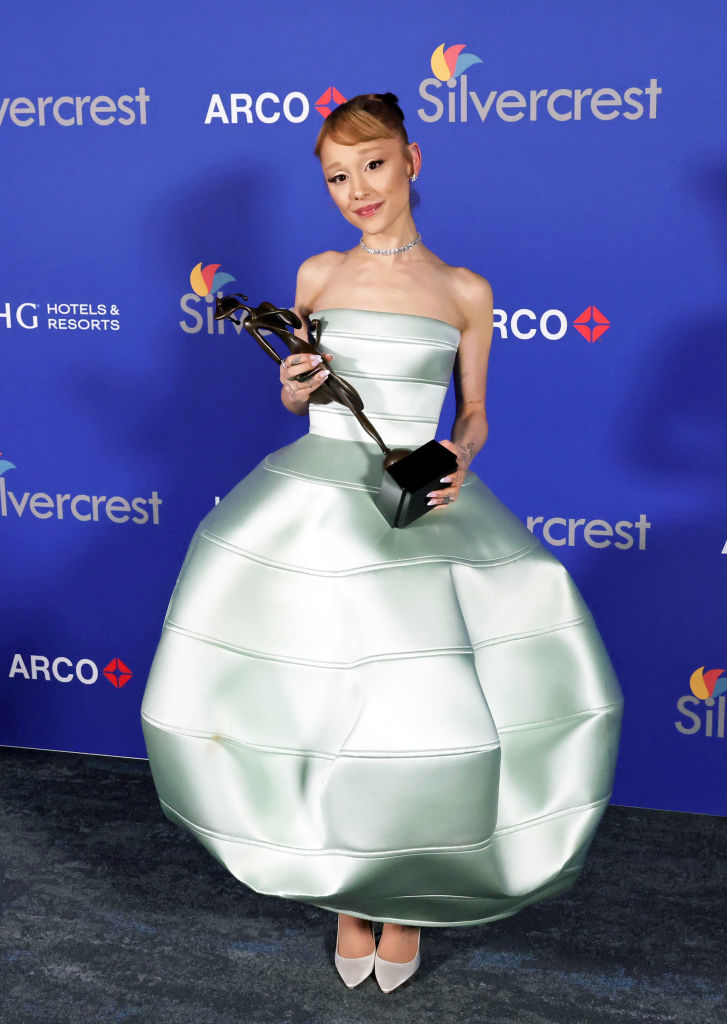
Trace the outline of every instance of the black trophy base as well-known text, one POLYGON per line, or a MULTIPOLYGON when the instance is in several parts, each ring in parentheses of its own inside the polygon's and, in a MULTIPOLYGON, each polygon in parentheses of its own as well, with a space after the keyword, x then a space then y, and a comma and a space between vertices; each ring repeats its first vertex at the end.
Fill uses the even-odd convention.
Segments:
POLYGON ((458 467, 457 457, 453 452, 434 439, 401 458, 384 471, 380 490, 375 499, 375 504, 391 527, 404 528, 434 507, 428 505, 427 493, 431 490, 440 490, 450 485, 441 483, 441 477, 455 472, 458 467))

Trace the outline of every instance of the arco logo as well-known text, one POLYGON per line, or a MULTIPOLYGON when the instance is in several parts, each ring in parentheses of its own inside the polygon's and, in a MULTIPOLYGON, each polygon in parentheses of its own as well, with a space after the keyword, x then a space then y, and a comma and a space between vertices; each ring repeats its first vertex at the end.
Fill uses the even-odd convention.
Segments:
POLYGON ((316 110, 326 119, 332 111, 333 107, 346 102, 346 98, 336 87, 332 86, 323 92, 314 105, 316 110))
MULTIPOLYGON (((558 341, 565 337, 569 327, 569 318, 564 310, 557 308, 550 308, 539 314, 530 309, 520 308, 510 312, 496 307, 493 311, 493 331, 498 332, 501 339, 529 340, 539 336, 549 341, 558 341)), ((611 326, 611 321, 594 305, 589 305, 577 318, 570 323, 588 342, 597 342, 611 326)))
POLYGON ((445 49, 444 43, 439 45, 432 54, 430 62, 433 74, 441 81, 451 83, 470 67, 477 63, 482 63, 482 59, 471 53, 462 53, 466 44, 451 45, 445 49))
POLYGON ((37 681, 69 683, 75 680, 85 685, 93 685, 99 680, 101 673, 117 689, 122 689, 133 676, 132 670, 119 658, 115 657, 100 671, 97 662, 88 658, 81 658, 75 661, 65 656, 50 657, 38 654, 24 655, 18 651, 13 657, 8 676, 11 679, 17 678, 29 681, 37 681))
POLYGON ((224 272, 218 273, 220 264, 209 264, 204 267, 200 261, 190 273, 190 281, 193 291, 202 298, 214 293, 228 283, 235 280, 233 276, 224 272))
POLYGON ((690 678, 690 688, 693 694, 702 701, 711 698, 716 698, 727 691, 727 676, 724 669, 712 669, 705 672, 705 665, 693 672, 690 678))
POLYGON ((594 342, 600 338, 610 327, 610 322, 606 316, 594 305, 585 308, 587 309, 573 322, 573 326, 589 342, 594 342))
POLYGON ((102 671, 104 675, 117 689, 121 689, 132 677, 133 673, 123 661, 119 658, 113 658, 102 671))
MULTIPOLYGON (((13 463, 6 459, 0 458, 0 477, 9 469, 17 468, 13 463)), ((0 452, 0 456, 3 454, 0 452)))

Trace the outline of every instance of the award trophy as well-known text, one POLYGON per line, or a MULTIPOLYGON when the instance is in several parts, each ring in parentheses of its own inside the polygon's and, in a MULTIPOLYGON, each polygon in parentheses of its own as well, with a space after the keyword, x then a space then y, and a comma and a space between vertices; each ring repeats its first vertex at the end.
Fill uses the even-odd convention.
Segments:
MULTIPOLYGON (((457 470, 458 462, 455 454, 433 439, 416 449, 389 448, 363 412, 364 404, 359 392, 347 381, 328 367, 329 375, 320 387, 326 389, 333 400, 347 407, 365 430, 379 446, 384 455, 382 482, 374 503, 391 527, 403 528, 434 507, 427 504, 427 491, 443 489, 440 478, 457 470)), ((272 303, 264 302, 257 307, 246 306, 247 297, 240 292, 224 297, 216 297, 215 320, 227 318, 237 325, 242 325, 268 355, 280 364, 283 360, 260 331, 268 331, 284 341, 291 353, 316 353, 320 341, 321 323, 317 318, 310 321, 307 342, 288 330, 288 326, 298 329, 302 327, 302 321, 293 310, 275 307, 272 303), (240 310, 245 311, 241 321, 232 315, 240 310)), ((320 365, 296 375, 293 379, 304 382, 320 370, 320 365)))

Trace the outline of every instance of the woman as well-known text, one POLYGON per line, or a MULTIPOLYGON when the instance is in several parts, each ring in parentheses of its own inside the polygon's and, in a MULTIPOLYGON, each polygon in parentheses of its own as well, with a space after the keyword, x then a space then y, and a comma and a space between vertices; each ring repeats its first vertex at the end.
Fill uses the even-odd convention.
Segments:
POLYGON ((409 142, 396 96, 388 93, 357 96, 333 110, 322 126, 315 148, 331 198, 362 238, 351 250, 311 256, 299 268, 295 306, 305 339, 312 320, 321 324, 320 355, 293 353, 280 365, 281 400, 292 413, 310 416, 309 433, 266 457, 199 524, 180 571, 142 704, 142 721, 151 767, 164 813, 191 832, 240 880, 258 891, 300 900, 338 913, 335 965, 349 988, 373 973, 386 993, 413 975, 419 965, 421 926, 471 925, 497 919, 572 887, 610 795, 623 706, 620 688, 594 620, 564 567, 468 467, 486 439, 485 386, 492 327, 492 293, 487 280, 466 268, 449 266, 423 245, 411 213, 410 185, 422 166, 419 145, 409 142), (381 451, 346 407, 332 400, 324 381, 332 364, 362 394, 366 414, 389 446, 415 448, 433 438, 452 370, 457 406, 451 439, 440 440, 457 458, 457 469, 430 491, 430 511, 402 529, 391 528, 373 503, 383 474, 381 451), (384 922, 377 949, 372 928, 376 920, 384 922))

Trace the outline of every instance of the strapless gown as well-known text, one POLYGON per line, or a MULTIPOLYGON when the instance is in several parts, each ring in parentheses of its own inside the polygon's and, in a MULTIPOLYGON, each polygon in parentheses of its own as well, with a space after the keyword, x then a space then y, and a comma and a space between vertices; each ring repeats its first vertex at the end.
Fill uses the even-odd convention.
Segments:
MULTIPOLYGON (((192 833, 225 868, 252 890, 366 918, 425 926, 472 925, 504 917, 573 886, 611 793, 622 715, 622 691, 594 619, 565 567, 470 469, 454 504, 425 514, 403 529, 390 527, 373 503, 382 474, 382 453, 348 409, 335 403, 310 406, 308 433, 265 457, 203 518, 193 535, 168 606, 141 706, 142 724, 154 784, 166 817, 192 833)), ((461 334, 452 324, 425 316, 330 307, 311 314, 323 322, 320 350, 335 353, 334 368, 360 391, 366 414, 389 446, 416 447, 435 437, 461 334)))

